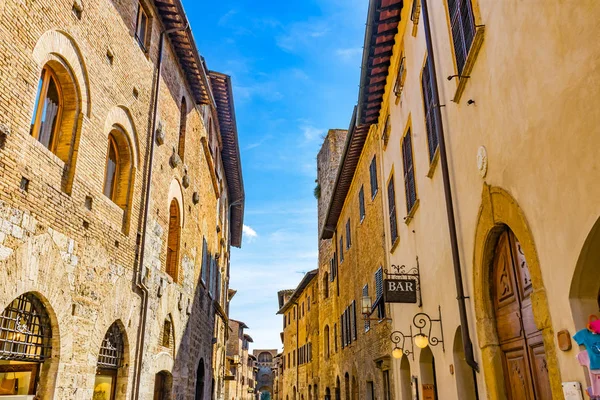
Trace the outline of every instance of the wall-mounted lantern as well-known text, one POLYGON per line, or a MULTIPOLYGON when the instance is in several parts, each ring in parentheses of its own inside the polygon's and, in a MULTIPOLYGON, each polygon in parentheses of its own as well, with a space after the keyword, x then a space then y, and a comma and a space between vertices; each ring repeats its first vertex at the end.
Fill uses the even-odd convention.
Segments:
POLYGON ((413 323, 409 328, 409 334, 407 335, 400 331, 393 331, 390 338, 395 347, 392 351, 392 355, 395 359, 399 359, 404 355, 411 355, 414 361, 414 351, 413 342, 418 348, 423 349, 429 346, 433 346, 442 345, 442 350, 445 351, 441 311, 441 306, 438 306, 439 318, 433 319, 427 314, 422 312, 416 314, 413 318, 413 323), (440 337, 432 334, 433 323, 439 323, 439 327, 440 337), (418 329, 417 333, 413 335, 413 326, 418 329), (410 349, 407 347, 407 338, 410 349))

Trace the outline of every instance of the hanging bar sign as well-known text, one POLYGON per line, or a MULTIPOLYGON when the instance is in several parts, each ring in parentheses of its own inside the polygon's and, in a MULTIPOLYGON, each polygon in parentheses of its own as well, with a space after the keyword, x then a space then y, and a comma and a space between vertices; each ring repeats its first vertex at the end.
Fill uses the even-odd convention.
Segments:
POLYGON ((416 278, 406 278, 402 279, 384 279, 384 296, 386 303, 417 303, 417 296, 418 284, 416 278))

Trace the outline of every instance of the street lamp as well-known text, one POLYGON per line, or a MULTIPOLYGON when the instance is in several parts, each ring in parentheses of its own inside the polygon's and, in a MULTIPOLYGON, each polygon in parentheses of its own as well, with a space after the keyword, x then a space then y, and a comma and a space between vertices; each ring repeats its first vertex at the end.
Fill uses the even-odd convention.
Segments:
POLYGON ((361 302, 362 314, 365 315, 371 315, 372 303, 370 296, 366 295, 364 297, 363 295, 361 302))
POLYGON ((418 333, 414 338, 415 345, 420 348, 423 349, 429 345, 429 339, 426 334, 418 333))

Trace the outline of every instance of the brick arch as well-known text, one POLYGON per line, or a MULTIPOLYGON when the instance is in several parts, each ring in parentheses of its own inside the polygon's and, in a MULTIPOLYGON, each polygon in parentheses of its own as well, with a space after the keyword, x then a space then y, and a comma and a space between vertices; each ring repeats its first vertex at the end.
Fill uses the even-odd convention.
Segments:
POLYGON ((541 269, 533 236, 523 212, 515 199, 505 190, 485 184, 483 188, 481 205, 478 214, 475 235, 473 258, 473 289, 478 341, 481 351, 484 377, 490 400, 507 398, 504 387, 503 369, 490 286, 493 259, 497 240, 504 226, 508 226, 514 233, 522 246, 529 269, 533 290, 531 297, 535 325, 542 333, 548 367, 550 384, 553 397, 562 398, 562 383, 554 340, 554 333, 545 288, 543 283, 541 269))
POLYGON ((52 400, 56 386, 67 386, 69 382, 63 382, 58 374, 60 360, 70 360, 73 355, 73 344, 68 341, 61 343, 61 333, 73 331, 73 322, 71 313, 72 307, 72 287, 61 254, 48 233, 30 238, 21 245, 6 259, 0 263, 0 269, 6 271, 3 277, 3 284, 0 289, 0 307, 3 311, 15 298, 24 293, 30 292, 38 297, 43 304, 50 319, 52 331, 52 357, 43 364, 42 375, 40 382, 39 390, 41 400, 52 400))
POLYGON ((124 132, 129 144, 133 158, 133 165, 136 170, 139 169, 139 161, 140 157, 139 146, 139 138, 137 130, 130 111, 127 107, 120 105, 114 107, 109 111, 105 120, 104 131, 106 138, 114 130, 115 126, 119 127, 124 132))
POLYGON ((33 58, 38 64, 40 71, 47 62, 52 59, 52 56, 58 56, 69 66, 75 77, 75 83, 77 87, 85 113, 89 118, 91 115, 91 101, 88 71, 83 57, 79 47, 73 37, 64 31, 50 30, 44 33, 38 40, 35 46, 32 54, 33 58))

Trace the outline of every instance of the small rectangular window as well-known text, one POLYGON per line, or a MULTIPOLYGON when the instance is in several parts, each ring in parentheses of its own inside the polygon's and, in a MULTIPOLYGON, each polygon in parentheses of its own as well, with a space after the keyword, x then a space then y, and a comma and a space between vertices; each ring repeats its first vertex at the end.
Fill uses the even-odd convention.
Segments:
POLYGON ((343 235, 342 237, 340 237, 339 249, 340 265, 344 260, 344 250, 343 245, 344 247, 343 235))
POLYGON ((364 190, 364 186, 361 186, 361 188, 359 192, 359 207, 360 219, 361 223, 364 219, 365 217, 365 209, 364 190))
POLYGON ((351 232, 350 219, 348 219, 346 225, 346 249, 350 249, 351 245, 351 232))
POLYGON ((373 200, 376 194, 377 194, 378 188, 377 173, 376 160, 376 156, 373 156, 373 158, 370 165, 370 174, 371 194, 373 200))
POLYGON ((144 51, 145 53, 147 50, 147 37, 149 24, 149 20, 148 16, 141 3, 138 3, 138 11, 136 29, 136 39, 144 51))
POLYGON ((398 238, 397 226, 396 209, 395 197, 394 180, 394 176, 392 175, 388 184, 388 193, 389 213, 390 233, 391 243, 393 246, 398 238))

